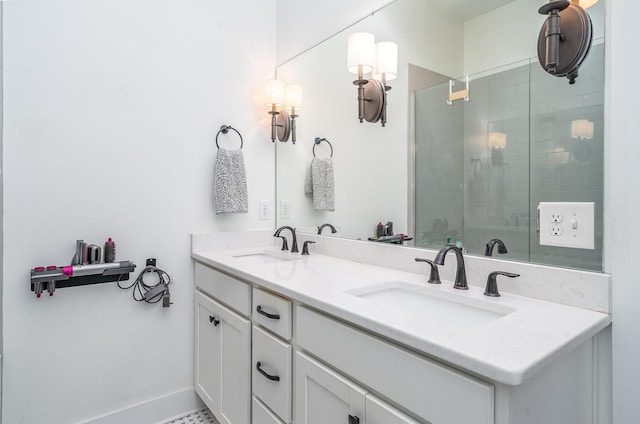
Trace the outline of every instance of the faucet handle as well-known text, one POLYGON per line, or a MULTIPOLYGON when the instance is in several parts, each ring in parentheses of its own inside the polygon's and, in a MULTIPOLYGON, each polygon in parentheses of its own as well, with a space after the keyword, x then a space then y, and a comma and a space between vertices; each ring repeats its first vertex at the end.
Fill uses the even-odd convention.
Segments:
POLYGON ((415 258, 416 263, 417 262, 424 262, 429 264, 430 266, 430 276, 428 281, 427 282, 431 284, 441 284, 440 278, 439 276, 439 272, 436 264, 431 260, 420 258, 415 258))
POLYGON ((277 236, 283 240, 282 245, 282 246, 281 250, 286 251, 284 250, 289 250, 287 238, 284 236, 277 236))
POLYGON ((488 276, 485 290, 484 295, 492 297, 499 297, 501 296, 498 290, 497 283, 497 276, 500 275, 505 276, 511 278, 519 277, 521 275, 502 271, 494 271, 496 272, 491 272, 488 276))
POLYGON ((308 241, 304 241, 303 246, 302 252, 301 255, 309 255, 308 244, 312 244, 316 242, 314 241, 306 240, 308 241))

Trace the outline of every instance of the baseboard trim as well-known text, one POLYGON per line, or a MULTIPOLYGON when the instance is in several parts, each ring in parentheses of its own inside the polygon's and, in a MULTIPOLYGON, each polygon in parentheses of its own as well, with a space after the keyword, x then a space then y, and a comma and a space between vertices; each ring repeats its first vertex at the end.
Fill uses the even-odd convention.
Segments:
POLYGON ((167 422, 176 417, 180 417, 205 408, 204 404, 196 394, 193 387, 191 387, 147 401, 143 402, 97 417, 82 422, 82 424, 121 424, 125 423, 148 424, 153 424, 167 422))

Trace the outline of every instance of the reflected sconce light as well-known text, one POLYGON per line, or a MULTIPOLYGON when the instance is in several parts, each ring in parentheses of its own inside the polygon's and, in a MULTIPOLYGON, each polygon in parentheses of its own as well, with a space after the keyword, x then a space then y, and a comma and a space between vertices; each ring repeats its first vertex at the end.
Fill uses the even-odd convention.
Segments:
POLYGON ((303 91, 303 86, 296 84, 286 84, 282 81, 274 79, 266 81, 265 90, 265 94, 266 104, 272 109, 268 112, 271 116, 271 139, 274 143, 276 138, 282 142, 286 142, 291 138, 293 145, 296 141, 296 121, 299 111, 302 107, 303 91))
POLYGON ((571 137, 577 139, 583 140, 592 139, 594 134, 594 123, 585 119, 578 120, 573 120, 571 124, 571 137))
POLYGON ((599 0, 571 0, 571 3, 579 5, 581 7, 586 10, 596 4, 599 0))
POLYGON ((505 133, 497 132, 489 132, 488 137, 488 145, 491 150, 491 162, 493 166, 499 166, 503 164, 503 151, 506 146, 507 136, 505 133))
POLYGON ((387 121, 386 111, 387 99, 387 92, 392 88, 386 84, 397 77, 397 67, 398 47, 396 43, 385 41, 376 44, 374 35, 366 32, 360 32, 349 35, 348 42, 347 64, 349 72, 356 74, 358 78, 352 83, 358 86, 358 118, 361 123, 365 120, 374 123, 380 121, 383 127, 387 121), (371 79, 364 78, 367 73, 371 73, 371 79))
POLYGON ((553 76, 569 78, 569 84, 574 84, 578 74, 578 70, 588 55, 592 42, 593 32, 591 19, 585 9, 595 4, 598 0, 550 0, 548 3, 539 8, 538 13, 548 16, 539 33, 537 50, 539 62, 545 71, 553 76))

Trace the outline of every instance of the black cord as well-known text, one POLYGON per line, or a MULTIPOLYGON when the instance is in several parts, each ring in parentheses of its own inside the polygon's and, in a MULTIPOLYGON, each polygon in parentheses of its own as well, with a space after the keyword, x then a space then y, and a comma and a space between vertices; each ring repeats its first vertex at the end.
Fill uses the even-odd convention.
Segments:
POLYGON ((128 286, 122 286, 120 281, 118 278, 117 283, 118 287, 125 290, 133 287, 132 295, 135 301, 139 302, 156 303, 163 299, 163 295, 168 294, 169 289, 168 288, 171 278, 169 274, 162 270, 154 266, 148 265, 143 269, 135 280, 128 286), (155 273, 158 278, 158 283, 151 285, 144 282, 144 275, 149 273, 155 273), (165 289, 159 291, 151 297, 147 299, 146 294, 157 287, 161 286, 165 289))

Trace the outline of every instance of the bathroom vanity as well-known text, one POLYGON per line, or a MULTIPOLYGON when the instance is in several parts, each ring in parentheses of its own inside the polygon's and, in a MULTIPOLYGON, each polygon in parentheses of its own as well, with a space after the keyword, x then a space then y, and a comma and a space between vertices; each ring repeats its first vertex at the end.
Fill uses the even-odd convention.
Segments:
POLYGON ((599 365, 598 336, 611 322, 607 313, 502 292, 501 298, 484 297, 482 283, 471 271, 469 291, 454 290, 445 267, 442 285, 428 285, 426 274, 398 270, 312 252, 308 257, 279 250, 269 233, 256 236, 218 236, 215 242, 206 242, 194 235, 192 250, 195 268, 195 390, 221 423, 372 424, 428 423, 439 424, 520 424, 598 422, 599 365))

